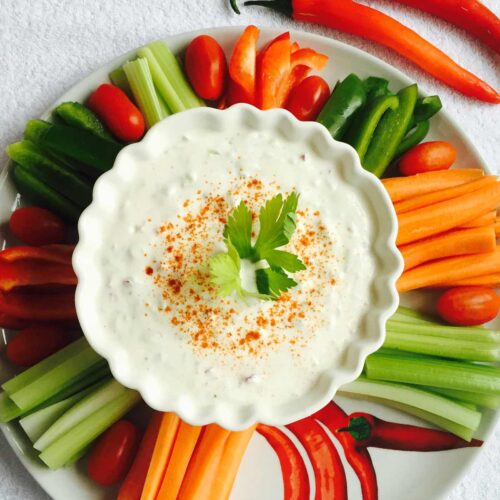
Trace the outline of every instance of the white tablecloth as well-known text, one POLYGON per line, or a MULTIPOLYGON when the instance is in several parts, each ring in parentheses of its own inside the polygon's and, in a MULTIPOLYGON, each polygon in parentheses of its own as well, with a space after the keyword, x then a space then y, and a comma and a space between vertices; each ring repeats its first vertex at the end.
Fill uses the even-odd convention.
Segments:
MULTIPOLYGON (((467 99, 443 86, 406 62, 400 57, 370 43, 329 30, 295 23, 284 17, 256 8, 242 9, 242 16, 233 15, 225 0, 0 0, 0 151, 21 136, 26 119, 37 116, 71 85, 114 57, 153 39, 180 32, 215 26, 253 24, 302 29, 327 35, 361 48, 387 61, 411 75, 426 92, 440 94, 447 112, 458 120, 492 169, 500 173, 498 161, 500 138, 500 108, 467 99)), ((465 33, 419 12, 385 0, 367 2, 403 21, 496 88, 500 89, 499 58, 465 33)), ((479 459, 450 496, 450 500, 500 500, 500 428, 486 444, 479 459)), ((2 436, 0 440, 0 500, 30 500, 47 498, 43 492, 24 470, 2 436)), ((500 14, 500 0, 483 0, 487 6, 500 14)), ((0 152, 0 165, 6 159, 0 152)))

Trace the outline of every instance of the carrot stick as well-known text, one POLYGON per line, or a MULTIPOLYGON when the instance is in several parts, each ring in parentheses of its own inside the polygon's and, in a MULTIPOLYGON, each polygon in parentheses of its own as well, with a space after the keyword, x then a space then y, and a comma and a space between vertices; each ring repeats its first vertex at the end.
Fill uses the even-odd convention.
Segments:
POLYGON ((496 210, 492 210, 470 221, 459 226, 461 228, 469 228, 494 225, 496 218, 496 210))
POLYGON ((133 463, 122 484, 118 493, 117 500, 139 500, 143 489, 145 480, 147 475, 161 423, 162 419, 162 413, 158 412, 154 412, 151 417, 147 428, 141 442, 133 463))
POLYGON ((496 237, 499 238, 500 236, 500 219, 496 218, 494 225, 495 233, 496 237))
POLYGON ((391 199, 394 203, 431 192, 448 188, 462 184, 481 177, 485 174, 481 169, 454 169, 450 170, 434 171, 407 177, 398 177, 383 179, 381 180, 391 199))
POLYGON ((485 275, 477 276, 456 281, 448 283, 441 283, 435 286, 437 288, 445 288, 463 286, 487 286, 497 288, 500 286, 500 272, 496 273, 490 274, 485 275))
POLYGON ((416 289, 451 283, 483 275, 500 273, 500 250, 497 248, 494 252, 483 254, 474 254, 465 256, 453 257, 434 261, 404 272, 397 282, 397 288, 399 292, 404 292, 416 289))
POLYGON ((431 236, 459 226, 489 211, 496 209, 500 204, 500 182, 492 185, 448 200, 402 214, 398 216, 399 229, 396 243, 401 245, 431 236))
POLYGON ((155 500, 163 477, 169 461, 180 420, 178 416, 173 413, 163 413, 160 427, 154 449, 149 466, 148 471, 140 499, 142 500, 155 500))
POLYGON ((405 213, 420 208, 457 197, 458 196, 475 191, 488 185, 490 185, 496 182, 496 176, 485 176, 472 181, 445 189, 443 189, 407 199, 394 204, 394 207, 397 214, 405 213))
POLYGON ((238 432, 231 432, 226 442, 219 466, 219 471, 215 478, 210 497, 207 496, 207 500, 228 500, 241 463, 249 442, 257 426, 255 425, 245 430, 238 432))
POLYGON ((224 474, 224 471, 219 470, 219 466, 223 453, 226 442, 231 432, 214 424, 206 426, 202 435, 199 440, 183 480, 180 492, 178 496, 177 500, 195 500, 207 498, 207 492, 211 491, 217 474, 224 474))
POLYGON ((399 249, 404 259, 405 267, 405 271, 432 260, 461 255, 493 252, 496 247, 496 240, 492 225, 482 227, 467 229, 449 231, 423 240, 419 240, 413 243, 399 247, 399 249))
POLYGON ((195 448, 202 429, 200 426, 192 426, 182 421, 181 420, 170 459, 156 500, 176 500, 185 474, 190 460, 195 448))

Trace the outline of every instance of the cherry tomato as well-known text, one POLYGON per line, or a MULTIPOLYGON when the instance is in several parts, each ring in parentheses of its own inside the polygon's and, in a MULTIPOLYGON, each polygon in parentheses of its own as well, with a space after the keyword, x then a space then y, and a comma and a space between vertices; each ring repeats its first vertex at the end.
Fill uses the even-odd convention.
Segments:
POLYGON ((28 245, 37 246, 52 244, 63 243, 65 238, 65 224, 60 218, 48 210, 36 207, 25 207, 16 209, 11 215, 10 220, 10 229, 14 236, 28 245))
POLYGON ((34 326, 23 330, 16 334, 7 344, 6 355, 9 360, 13 363, 20 366, 27 367, 32 366, 69 344, 72 340, 71 336, 64 330, 58 327, 52 326, 34 326))
POLYGON ((322 78, 318 76, 309 76, 296 86, 291 92, 285 107, 298 119, 304 121, 311 121, 315 120, 326 103, 330 95, 330 90, 326 81, 322 78))
POLYGON ((188 46, 185 55, 185 68, 190 82, 198 96, 206 100, 212 101, 220 98, 226 87, 228 72, 226 59, 223 50, 215 39, 207 35, 202 35, 193 39, 188 46))
POLYGON ((140 432, 135 425, 126 420, 119 420, 108 429, 98 440, 92 450, 88 458, 88 464, 87 468, 90 478, 97 483, 103 485, 112 485, 123 479, 131 465, 137 450, 140 436, 140 432))
POLYGON ((443 293, 440 297, 437 304, 437 309, 440 316, 446 321, 454 325, 469 326, 480 325, 492 320, 497 316, 500 308, 500 299, 494 290, 488 287, 476 286, 465 286, 450 289, 443 293))
POLYGON ((93 92, 88 101, 89 108, 93 110, 113 134, 117 139, 127 142, 135 142, 141 139, 145 130, 145 123, 144 118, 140 111, 120 88, 110 84, 102 84, 93 92))
POLYGON ((411 149, 400 158, 399 163, 399 169, 401 173, 406 176, 437 170, 444 170, 450 168, 456 159, 457 153, 453 145, 444 141, 433 141, 419 144, 411 149))

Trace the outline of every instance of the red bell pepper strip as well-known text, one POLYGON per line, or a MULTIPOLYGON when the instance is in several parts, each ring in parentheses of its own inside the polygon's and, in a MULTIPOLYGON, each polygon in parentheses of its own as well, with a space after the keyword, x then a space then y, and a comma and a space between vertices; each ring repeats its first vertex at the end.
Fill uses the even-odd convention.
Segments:
POLYGON ((347 500, 347 484, 345 472, 341 459, 336 449, 328 435, 317 421, 312 418, 306 418, 286 426, 299 440, 304 447, 307 453, 312 465, 315 477, 316 492, 315 493, 315 500, 347 500))
POLYGON ((229 81, 227 95, 227 105, 229 106, 238 102, 244 102, 255 105, 256 99, 256 46, 260 31, 256 26, 251 25, 246 27, 242 34, 236 43, 231 56, 229 64, 229 81))
POLYGON ((0 314, 4 314, 9 317, 32 322, 51 321, 73 322, 77 320, 74 298, 74 287, 67 290, 49 293, 30 293, 23 291, 14 291, 7 293, 0 293, 0 314))
POLYGON ((13 317, 1 311, 0 312, 0 328, 7 329, 20 330, 26 328, 32 324, 28 321, 13 317))
POLYGON ((71 265, 72 254, 74 250, 74 245, 53 244, 55 245, 49 245, 36 247, 30 246, 13 246, 0 251, 0 261, 8 262, 27 261, 25 260, 42 261, 52 263, 66 264, 71 265))
POLYGON ((7 292, 15 288, 28 286, 33 287, 45 285, 77 285, 77 278, 70 264, 57 264, 31 260, 7 262, 0 261, 0 291, 7 292))
POLYGON ((348 415, 337 405, 333 401, 322 409, 315 413, 312 417, 325 425, 340 442, 344 450, 345 456, 348 462, 351 466, 359 479, 362 493, 363 500, 377 500, 378 496, 378 488, 375 470, 369 453, 367 449, 357 447, 356 442, 349 434, 343 432, 339 434, 338 430, 346 426, 348 422, 348 415))
POLYGON ((282 472, 284 491, 284 500, 305 500, 309 499, 310 493, 310 487, 308 473, 303 459, 298 449, 289 437, 276 427, 271 427, 260 423, 257 427, 257 432, 261 434, 275 451, 280 462, 282 472))
POLYGON ((311 71, 310 67, 303 65, 298 65, 292 68, 286 80, 282 84, 279 91, 279 99, 284 105, 287 101, 291 93, 304 79, 308 77, 311 71))
POLYGON ((369 414, 357 412, 349 415, 349 425, 337 432, 348 432, 356 441, 358 447, 373 447, 398 450, 428 452, 470 447, 479 447, 484 443, 480 440, 474 439, 468 442, 448 432, 415 426, 390 422, 385 421, 369 414))
POLYGON ((287 80, 291 69, 291 45, 289 33, 284 33, 270 43, 271 44, 261 52, 257 78, 257 102, 260 109, 268 109, 282 106, 284 96, 280 90, 287 80))
POLYGON ((328 61, 328 56, 315 51, 309 48, 302 48, 295 51, 291 53, 291 66, 292 68, 298 65, 304 65, 309 67, 317 71, 320 71, 324 68, 328 61))
POLYGON ((500 94, 486 83, 453 61, 450 57, 412 30, 389 16, 377 10, 350 0, 249 0, 244 5, 258 5, 268 7, 292 16, 295 20, 319 24, 367 39, 392 49, 444 83, 467 96, 486 102, 500 103, 500 94))
POLYGON ((300 49, 300 48, 299 44, 295 41, 291 44, 291 52, 292 54, 298 50, 300 49))
POLYGON ((476 0, 397 0, 397 1, 441 18, 455 25, 464 29, 490 47, 496 52, 500 54, 500 19, 480 1, 476 0))

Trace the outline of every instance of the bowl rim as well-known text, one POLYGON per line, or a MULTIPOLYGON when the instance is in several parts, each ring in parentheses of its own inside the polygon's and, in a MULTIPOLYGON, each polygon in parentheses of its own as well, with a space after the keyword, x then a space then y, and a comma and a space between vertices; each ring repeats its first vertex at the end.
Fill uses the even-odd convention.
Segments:
MULTIPOLYGON (((237 104, 225 110, 218 110, 206 107, 195 108, 170 116, 153 126, 139 142, 125 146, 116 158, 113 168, 101 176, 95 183, 92 203, 82 214, 78 223, 79 240, 73 254, 73 266, 78 279, 75 297, 77 314, 83 333, 94 350, 108 360, 113 377, 125 386, 137 390, 149 406, 160 411, 174 411, 185 421, 193 425, 203 425, 214 423, 231 430, 240 430, 258 422, 270 425, 283 425, 303 418, 322 408, 335 394, 340 386, 357 378, 362 371, 366 357, 381 347, 385 338, 385 322, 395 311, 399 303, 399 296, 396 290, 396 281, 403 269, 403 260, 396 246, 397 219, 392 203, 380 180, 362 167, 356 152, 351 146, 334 140, 323 125, 313 122, 300 122, 289 112, 283 109, 260 110, 247 104, 237 104), (378 213, 374 217, 382 229, 373 237, 372 248, 379 247, 375 253, 378 258, 372 283, 377 292, 381 290, 385 293, 384 306, 368 307, 363 320, 377 333, 364 340, 359 335, 348 342, 342 357, 354 358, 351 369, 333 369, 326 376, 325 390, 312 404, 304 408, 288 412, 285 417, 277 417, 272 411, 259 405, 251 407, 244 412, 230 411, 224 402, 218 402, 209 407, 196 407, 196 401, 192 397, 188 405, 179 395, 167 403, 148 388, 148 378, 136 368, 125 373, 123 369, 123 351, 106 346, 95 330, 89 326, 85 297, 93 288, 88 276, 88 256, 92 254, 92 244, 88 237, 92 227, 102 213, 102 186, 113 182, 122 163, 132 154, 148 154, 148 147, 164 132, 180 122, 203 123, 203 119, 218 120, 218 130, 223 130, 231 120, 247 121, 249 117, 259 123, 263 120, 269 124, 286 123, 290 129, 300 133, 301 141, 304 132, 316 137, 330 151, 338 151, 349 159, 350 165, 349 180, 357 179, 372 190, 370 196, 378 197, 375 211, 383 211, 383 217, 378 213), (382 275, 378 275, 382 261, 387 268, 382 275)), ((366 199, 368 190, 360 189, 366 199)), ((134 357, 129 355, 127 362, 134 357)))

